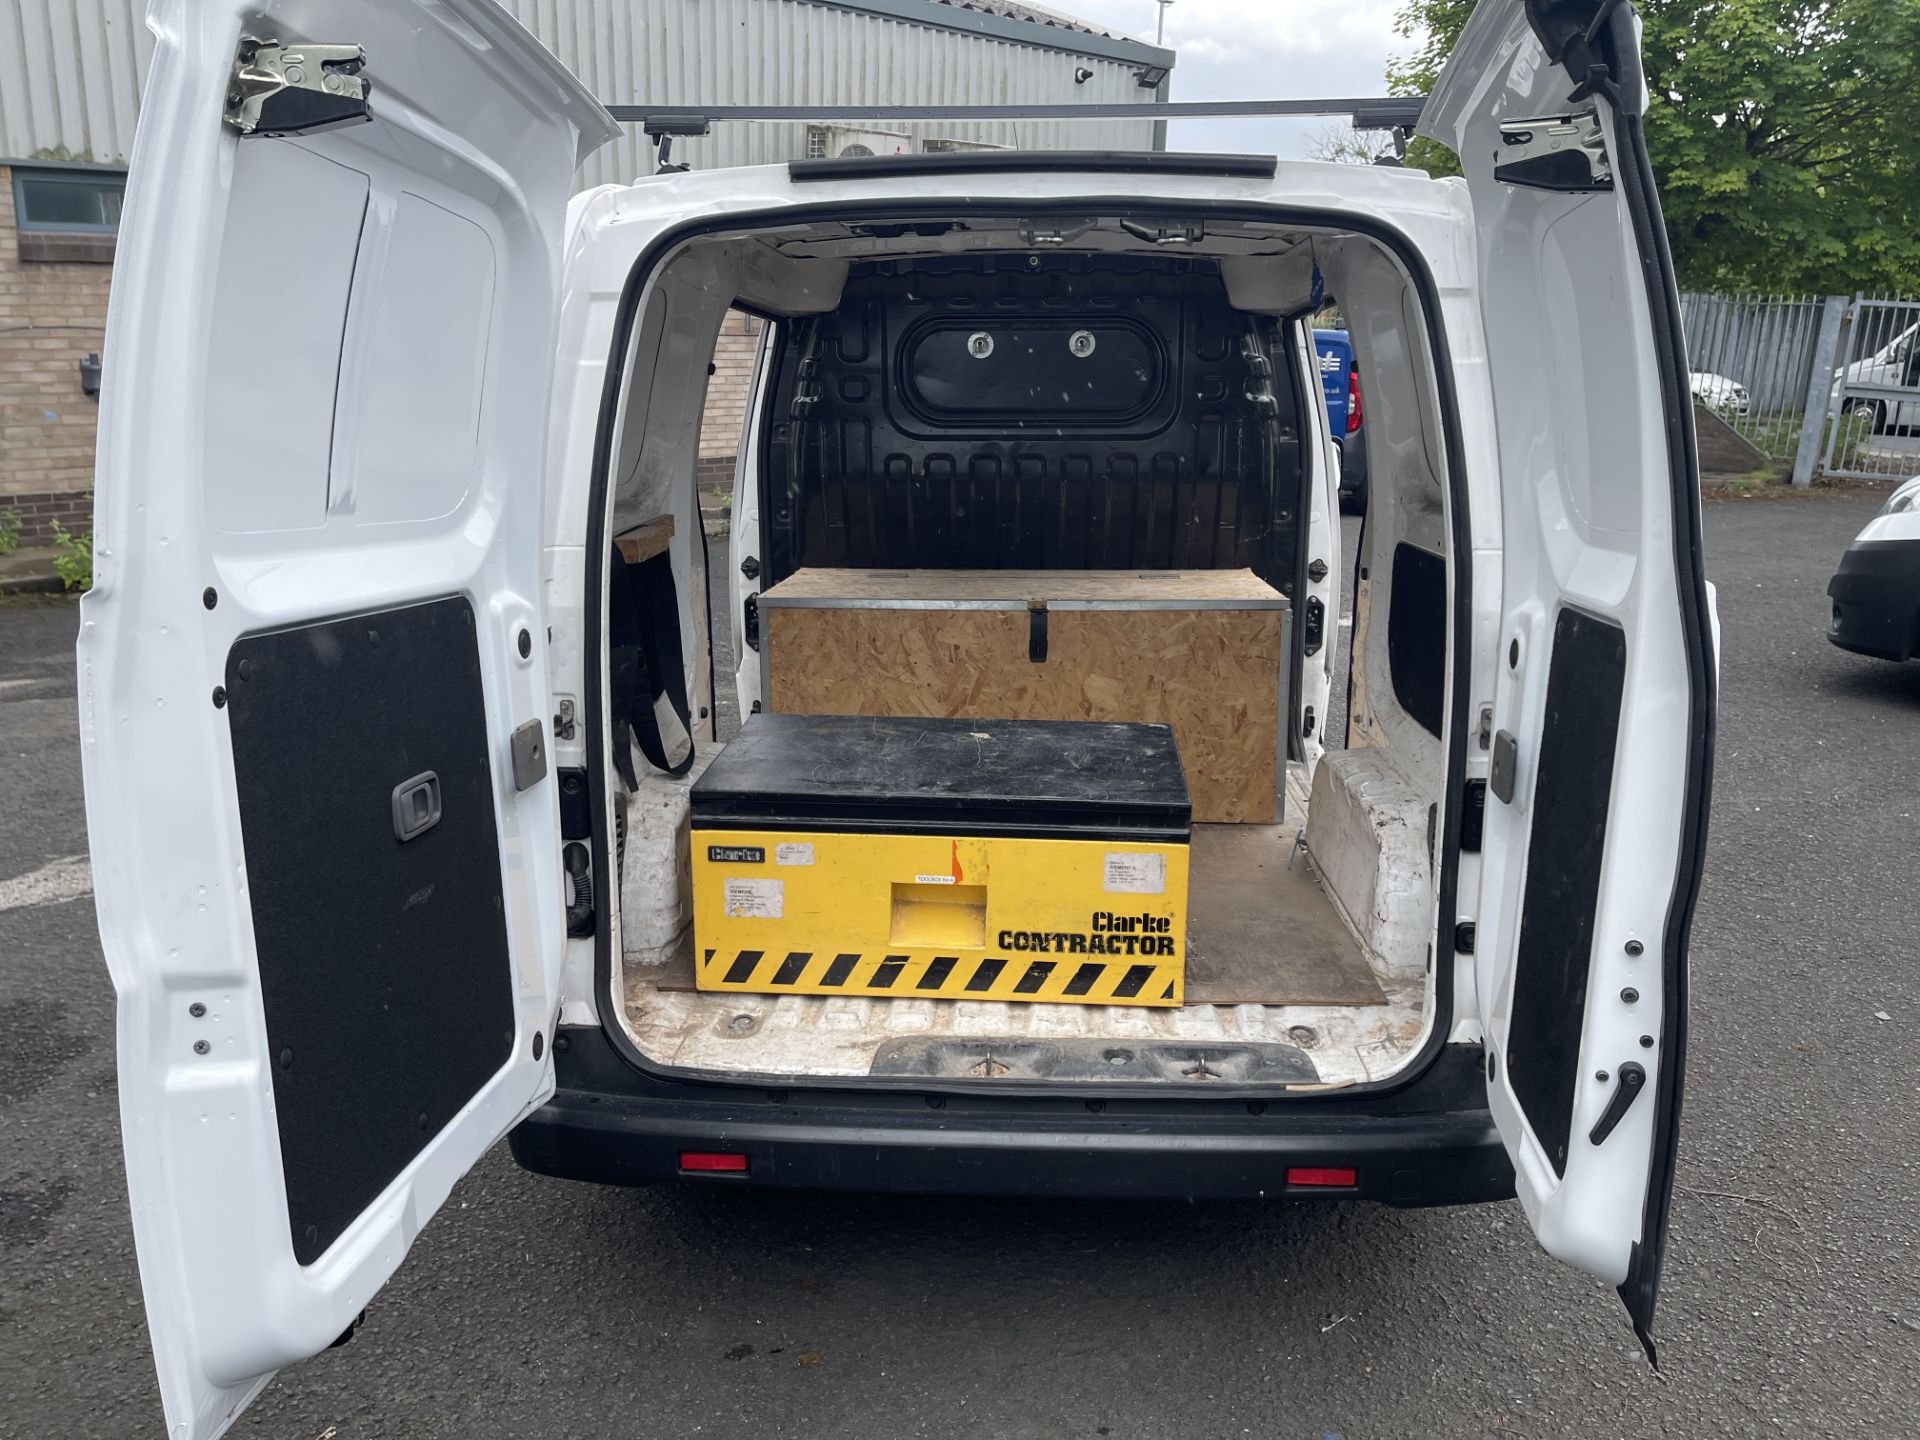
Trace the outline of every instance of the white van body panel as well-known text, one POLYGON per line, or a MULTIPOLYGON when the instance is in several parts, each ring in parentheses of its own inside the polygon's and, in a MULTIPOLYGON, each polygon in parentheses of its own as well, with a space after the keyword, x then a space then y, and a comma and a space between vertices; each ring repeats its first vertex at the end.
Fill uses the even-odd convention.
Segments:
POLYGON ((99 430, 96 581, 82 608, 79 687, 90 840, 102 942, 118 999, 119 1089, 133 1226, 169 1434, 202 1440, 222 1433, 278 1367, 322 1350, 351 1327, 461 1174, 552 1087, 551 1061, 531 1054, 558 1002, 560 876, 550 790, 513 791, 507 734, 550 713, 544 650, 516 655, 517 632, 541 633, 539 471, 559 286, 558 235, 573 167, 613 131, 604 110, 490 0, 396 3, 157 4, 154 60, 118 239, 99 430), (294 1257, 229 730, 216 690, 237 637, 439 597, 464 597, 475 618, 495 795, 517 1037, 508 1060, 312 1264, 294 1257), (298 138, 241 137, 221 121, 240 36, 364 48, 371 120, 298 138))
POLYGON ((1623 129, 1641 105, 1636 29, 1606 31, 1622 59, 1589 96, 1547 51, 1519 0, 1489 1, 1474 11, 1424 116, 1422 127, 1461 155, 1477 221, 1479 274, 1505 535, 1477 568, 1499 578, 1495 691, 1487 731, 1516 758, 1510 797, 1487 799, 1474 970, 1488 1049, 1492 1111, 1515 1165, 1519 1197, 1546 1250, 1623 1288, 1638 1267, 1635 1295, 1622 1290, 1646 1344, 1668 1193, 1653 1177, 1671 1173, 1673 1125, 1660 1126, 1662 1108, 1677 1105, 1684 1018, 1685 922, 1697 873, 1691 847, 1710 769, 1695 748, 1702 703, 1710 738, 1712 683, 1688 645, 1693 622, 1713 651, 1711 598, 1682 584, 1679 550, 1697 544, 1698 495, 1686 401, 1670 407, 1657 319, 1670 293, 1652 288, 1665 254, 1649 254, 1626 195, 1641 163, 1623 129), (1606 703, 1593 692, 1549 694, 1557 642, 1566 621, 1615 637, 1619 659, 1617 747, 1580 762, 1608 767, 1597 813, 1597 895, 1583 901, 1562 878, 1580 859, 1554 840, 1573 821, 1538 790, 1549 735, 1575 734, 1568 712, 1606 703), (1596 115, 1612 170, 1607 183, 1569 191, 1494 173, 1550 117, 1596 115), (1534 1023, 1516 1024, 1517 995, 1557 967, 1580 980, 1551 1002, 1552 1040, 1534 1023), (1514 1058, 1526 1052, 1530 1104, 1516 1087, 1514 1058), (1545 846, 1539 892, 1528 868, 1545 846), (1623 1086, 1646 1084, 1620 1111, 1623 1086))

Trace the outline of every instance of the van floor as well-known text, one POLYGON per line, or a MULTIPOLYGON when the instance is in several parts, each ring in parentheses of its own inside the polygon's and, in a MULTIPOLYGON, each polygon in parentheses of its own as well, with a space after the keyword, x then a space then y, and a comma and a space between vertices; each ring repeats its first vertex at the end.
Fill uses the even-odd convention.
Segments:
MULTIPOLYGON (((1297 826, 1196 825, 1190 874, 1188 967, 1184 1006, 1176 1008, 717 993, 694 991, 691 935, 663 963, 626 963, 623 977, 627 1030, 645 1057, 676 1070, 774 1078, 898 1076, 1088 1081, 1273 1082, 1320 1087, 1367 1082, 1392 1074, 1420 1039, 1424 976, 1398 978, 1378 972, 1296 841, 1297 826)), ((1290 776, 1288 812, 1304 817, 1305 796, 1290 776)))

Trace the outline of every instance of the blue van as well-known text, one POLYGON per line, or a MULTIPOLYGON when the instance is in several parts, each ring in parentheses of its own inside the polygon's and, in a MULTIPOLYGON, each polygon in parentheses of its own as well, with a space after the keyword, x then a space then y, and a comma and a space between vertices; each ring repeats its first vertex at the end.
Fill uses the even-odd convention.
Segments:
POLYGON ((1364 511, 1367 497, 1367 456, 1362 430, 1364 417, 1358 378, 1350 338, 1344 329, 1316 329, 1313 334, 1321 381, 1332 433, 1341 451, 1339 494, 1343 510, 1364 511))

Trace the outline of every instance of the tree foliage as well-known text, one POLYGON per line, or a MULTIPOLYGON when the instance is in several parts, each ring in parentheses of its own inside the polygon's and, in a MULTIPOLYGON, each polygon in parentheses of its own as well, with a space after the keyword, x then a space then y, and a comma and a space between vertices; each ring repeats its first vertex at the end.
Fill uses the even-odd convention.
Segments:
MULTIPOLYGON (((1681 282, 1694 287, 1825 291, 1920 289, 1920 0, 1639 0, 1649 94, 1646 131, 1681 282)), ((1472 8, 1471 0, 1407 0, 1397 27, 1417 48, 1390 68, 1390 83, 1403 94, 1429 91, 1472 8)), ((1452 157, 1429 144, 1409 161, 1457 174, 1452 157)))
POLYGON ((1390 136, 1380 131, 1362 131, 1338 125, 1328 125, 1317 130, 1307 139, 1308 156, 1317 160, 1352 164, 1371 165, 1394 154, 1394 145, 1390 136))

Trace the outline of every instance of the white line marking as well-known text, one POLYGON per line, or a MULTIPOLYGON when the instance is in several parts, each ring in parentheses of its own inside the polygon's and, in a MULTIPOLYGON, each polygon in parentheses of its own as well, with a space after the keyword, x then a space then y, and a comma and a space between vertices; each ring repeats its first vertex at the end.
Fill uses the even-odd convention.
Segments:
POLYGON ((52 861, 36 870, 7 880, 0 880, 0 913, 12 909, 61 903, 88 895, 91 891, 91 873, 88 858, 82 855, 52 861))

